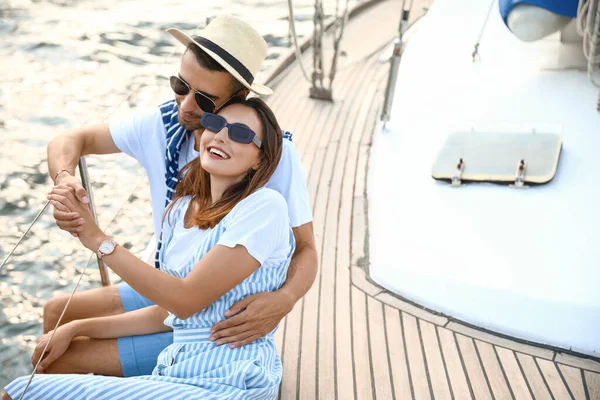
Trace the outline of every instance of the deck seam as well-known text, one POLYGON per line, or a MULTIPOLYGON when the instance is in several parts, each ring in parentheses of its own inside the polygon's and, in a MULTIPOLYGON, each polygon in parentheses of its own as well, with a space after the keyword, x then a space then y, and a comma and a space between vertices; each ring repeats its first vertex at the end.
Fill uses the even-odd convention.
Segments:
MULTIPOLYGON (((338 126, 337 120, 334 127, 340 130, 340 135, 330 139, 329 144, 335 146, 335 156, 334 160, 337 161, 339 156, 342 140, 349 135, 348 140, 350 140, 353 130, 356 128, 355 121, 349 125, 349 121, 347 117, 360 106, 354 97, 349 97, 354 101, 345 102, 344 109, 340 114, 343 122, 338 126), (347 136, 342 134, 348 132, 347 136)), ((368 298, 364 292, 360 291, 364 296, 365 305, 367 349, 369 355, 370 365, 369 364, 372 395, 376 398, 375 388, 373 384, 374 378, 374 374, 372 360, 372 349, 370 341, 368 298)), ((342 191, 347 162, 348 150, 345 155, 342 172, 340 179, 340 196, 337 211, 337 216, 336 236, 339 236, 339 223, 342 191)), ((372 63, 366 62, 359 67, 353 69, 354 74, 366 71, 370 68, 372 63)), ((352 91, 360 91, 363 86, 361 80, 355 80, 355 84, 351 86, 352 91)), ((349 276, 351 301, 349 307, 352 312, 352 302, 353 298, 352 289, 352 271, 348 270, 349 276)), ((357 394, 358 384, 356 377, 357 371, 353 367, 354 381, 354 389, 355 395, 357 394)), ((335 176, 335 167, 334 165, 329 183, 330 192, 331 194, 332 183, 335 176)), ((354 337, 352 336, 352 342, 353 360, 354 358, 354 337)), ((349 253, 352 249, 352 244, 349 242, 349 253)), ((334 291, 336 286, 335 278, 334 280, 334 291)), ((352 334, 354 331, 354 326, 352 323, 352 334)), ((336 250, 336 261, 337 259, 337 248, 336 250)), ((350 252, 350 263, 352 262, 350 252)))
POLYGON ((383 327, 386 346, 386 353, 387 357, 390 382, 392 396, 392 400, 396 400, 396 391, 394 382, 393 377, 393 370, 390 353, 390 347, 388 334, 387 329, 387 320, 385 311, 385 307, 384 303, 380 302, 383 318, 383 327))
POLYGON ((435 399, 433 388, 430 376, 429 368, 422 335, 421 328, 421 321, 420 319, 415 317, 416 319, 417 330, 419 338, 420 345, 423 358, 424 365, 430 393, 431 397, 432 400, 435 399))
POLYGON ((535 400, 535 396, 532 389, 526 374, 518 357, 514 350, 512 350, 511 355, 512 353, 514 358, 515 358, 520 371, 524 379, 529 392, 531 396, 531 398, 535 400))
POLYGON ((501 360, 496 349, 496 346, 492 345, 491 344, 492 347, 501 371, 506 382, 510 393, 513 400, 516 400, 512 387, 505 370, 501 360))
POLYGON ((474 338, 470 338, 473 344, 475 351, 478 360, 486 382, 488 386, 489 391, 493 400, 495 400, 495 395, 492 389, 485 366, 483 363, 477 344, 474 338))
POLYGON ((566 380, 559 366, 554 362, 553 364, 556 369, 557 370, 560 377, 572 400, 576 400, 573 393, 566 380))
MULTIPOLYGON (((352 317, 350 320, 350 325, 351 329, 350 336, 351 341, 352 357, 354 366, 356 362, 354 348, 354 322, 352 317)), ((356 398, 357 390, 356 368, 352 368, 353 376, 353 386, 355 398, 356 398)), ((353 292, 350 288, 349 292, 350 302, 350 309, 352 306, 353 296, 353 292)))
POLYGON ((452 400, 455 400, 455 398, 453 390, 452 383, 450 379, 443 350, 439 336, 438 326, 434 324, 433 324, 436 335, 436 339, 438 343, 438 347, 440 352, 445 373, 449 388, 451 397, 452 400))
POLYGON ((411 372, 409 359, 409 355, 406 342, 406 334, 404 326, 404 318, 403 311, 398 310, 400 317, 401 330, 405 357, 405 359, 408 375, 408 380, 409 380, 412 399, 415 400, 414 386, 412 380, 412 376, 411 372))
POLYGON ((533 359, 538 370, 538 371, 540 374, 546 387, 552 398, 552 400, 556 400, 554 394, 551 389, 540 366, 537 360, 537 357, 532 356, 533 359))
POLYGON ((375 376, 373 365, 374 360, 373 355, 371 343, 371 330, 369 329, 370 323, 370 316, 368 302, 368 297, 364 295, 364 301, 366 321, 366 326, 367 342, 369 358, 369 363, 371 378, 371 384, 372 398, 377 399, 375 376))
MULTIPOLYGON (((354 190, 354 176, 346 175, 348 163, 356 160, 349 160, 351 154, 350 145, 348 145, 343 160, 342 172, 340 177, 339 200, 337 211, 336 231, 335 266, 335 270, 339 269, 338 260, 338 248, 337 244, 340 237, 339 233, 343 198, 344 182, 351 179, 352 193, 354 190)), ((349 121, 345 119, 342 125, 340 139, 337 144, 335 159, 337 162, 341 146, 342 140, 345 139, 350 142, 358 121, 354 120, 349 128, 345 129, 349 121), (347 131, 349 135, 344 135, 347 131)), ((375 379, 373 368, 373 357, 371 343, 371 336, 369 326, 369 317, 368 296, 365 297, 367 340, 371 373, 371 382, 373 383, 375 379)), ((349 209, 350 221, 349 226, 350 230, 348 247, 348 259, 352 265, 352 224, 353 220, 352 216, 353 204, 353 197, 350 201, 349 209)), ((354 101, 347 105, 347 112, 351 112, 360 107, 360 102, 353 98, 354 101)), ((333 280, 334 290, 333 289, 334 310, 337 310, 337 278, 333 280)), ((370 64, 364 61, 361 68, 353 68, 355 74, 367 69, 370 64)), ((334 345, 334 363, 335 369, 337 372, 337 346, 334 345)), ((349 291, 352 292, 352 270, 349 270, 349 291)), ((334 341, 337 337, 337 322, 334 318, 334 341)), ((375 387, 372 383, 372 394, 375 399, 377 397, 375 387)), ((353 89, 360 91, 364 86, 359 84, 353 89)), ((335 175, 335 165, 332 169, 332 182, 335 175)), ((336 384, 336 400, 338 395, 337 392, 337 381, 336 384)), ((353 308, 350 303, 350 310, 353 308)))
POLYGON ((466 379, 471 396, 472 399, 475 399, 474 390, 472 386, 471 380, 467 371, 462 352, 459 345, 457 337, 457 333, 451 330, 448 330, 452 333, 459 357, 463 370, 464 375, 466 379))
POLYGON ((581 376, 585 394, 586 400, 591 400, 590 397, 589 390, 587 384, 586 377, 585 379, 585 374, 583 370, 580 370, 581 376))

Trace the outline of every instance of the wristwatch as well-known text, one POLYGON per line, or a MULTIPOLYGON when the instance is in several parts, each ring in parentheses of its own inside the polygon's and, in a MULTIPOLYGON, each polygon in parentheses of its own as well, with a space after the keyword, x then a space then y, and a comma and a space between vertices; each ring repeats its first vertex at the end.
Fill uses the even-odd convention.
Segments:
POLYGON ((97 252, 99 258, 102 259, 103 256, 112 254, 117 246, 119 246, 117 242, 113 240, 105 240, 103 241, 102 241, 97 252))

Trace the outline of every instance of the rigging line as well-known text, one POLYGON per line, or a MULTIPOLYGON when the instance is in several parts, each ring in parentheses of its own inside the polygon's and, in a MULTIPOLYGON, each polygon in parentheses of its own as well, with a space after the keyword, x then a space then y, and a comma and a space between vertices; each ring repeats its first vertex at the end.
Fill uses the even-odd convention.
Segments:
POLYGON ((477 41, 474 46, 472 54, 472 62, 475 62, 476 59, 479 54, 479 48, 481 39, 486 26, 487 26, 488 21, 491 14, 491 12, 496 0, 491 0, 485 20, 479 34, 477 41))
POLYGON ((337 4, 336 7, 336 26, 339 22, 340 26, 339 36, 337 36, 337 25, 334 31, 333 35, 334 47, 334 53, 331 64, 329 78, 329 90, 332 90, 333 81, 335 77, 337 70, 337 61, 338 57, 345 26, 348 20, 349 0, 346 0, 344 15, 341 17, 338 16, 337 4))
MULTIPOLYGON (((26 236, 30 231, 34 225, 47 208, 51 201, 47 200, 43 207, 38 213, 34 219, 29 225, 26 230, 21 236, 16 244, 7 256, 0 265, 0 271, 4 265, 5 265, 21 243, 23 242, 26 236)), ((111 110, 101 121, 101 123, 106 121, 114 112, 117 108, 121 106, 124 102, 130 98, 135 91, 141 88, 144 84, 140 84, 132 91, 115 106, 111 110)))
MULTIPOLYGON (((85 273, 94 255, 93 251, 79 276, 78 280, 70 295, 68 300, 59 317, 51 335, 38 361, 35 366, 26 386, 19 400, 23 400, 25 394, 39 366, 48 347, 52 341, 55 334, 61 322, 72 299, 80 284, 81 280, 85 273)), ((138 182, 126 200, 122 205, 113 218, 106 226, 103 231, 107 230, 115 220, 139 186, 143 179, 139 178, 138 182)), ((50 201, 48 201, 46 205, 47 206, 50 201)))
POLYGON ((74 295, 89 264, 91 260, 94 255, 93 251, 80 275, 78 280, 72 291, 62 312, 51 335, 42 352, 38 361, 35 366, 31 375, 19 399, 19 400, 23 400, 27 390, 31 383, 40 364, 43 359, 47 349, 52 341, 53 338, 59 326, 74 295))
POLYGON ((9 253, 0 266, 0 271, 5 264, 6 264, 17 248, 24 239, 27 234, 31 229, 35 223, 43 213, 46 209, 50 203, 50 200, 47 200, 43 207, 30 224, 19 240, 13 248, 9 253))
POLYGON ((303 64, 301 56, 301 51, 298 44, 298 39, 296 34, 295 25, 295 19, 293 11, 293 7, 292 0, 288 0, 288 13, 290 29, 294 44, 296 56, 299 66, 304 77, 309 83, 312 80, 308 76, 303 64))
MULTIPOLYGON (((81 273, 64 307, 53 331, 35 367, 34 368, 19 400, 23 400, 27 390, 32 381, 48 347, 52 341, 57 330, 75 293, 77 290, 94 254, 93 252, 92 252, 81 273)), ((144 85, 140 84, 125 97, 115 106, 111 110, 103 119, 102 122, 109 118, 117 108, 132 96, 134 92, 144 85)), ((39 213, 35 220, 31 223, 28 229, 19 241, 11 253, 11 255, 39 217, 45 210, 50 202, 51 201, 47 201, 43 209, 39 213)), ((175 48, 169 55, 165 57, 164 61, 157 66, 157 70, 164 65, 177 51, 175 48)), ((105 231, 115 219, 118 214, 123 208, 133 193, 133 190, 129 197, 117 212, 117 213, 105 228, 105 231)), ((134 190, 138 187, 143 178, 140 178, 134 190)))
MULTIPOLYGON (((7 262, 17 248, 22 242, 33 226, 37 221, 41 215, 46 209, 50 202, 48 200, 44 205, 42 209, 30 224, 26 230, 19 239, 17 243, 6 258, 5 258, 0 266, 0 271, 7 262)), ((123 97, 121 101, 117 104, 112 106, 110 112, 102 119, 100 123, 104 122, 126 101, 130 99, 132 95, 144 85, 143 83, 139 83, 138 85, 131 90, 127 96, 123 97)), ((177 50, 173 50, 165 59, 163 62, 158 65, 157 69, 161 67, 166 64, 166 60, 170 59, 174 55, 177 50)), ((113 220, 116 218, 116 214, 113 220)), ((137 186, 139 185, 139 181, 137 186)))

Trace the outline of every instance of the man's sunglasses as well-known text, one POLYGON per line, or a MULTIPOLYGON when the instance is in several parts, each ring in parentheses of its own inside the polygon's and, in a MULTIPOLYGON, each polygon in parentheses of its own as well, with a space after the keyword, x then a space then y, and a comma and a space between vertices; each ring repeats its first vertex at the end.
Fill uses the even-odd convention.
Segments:
POLYGON ((228 135, 230 139, 236 142, 244 144, 254 143, 260 150, 262 145, 261 141, 252 129, 245 125, 240 123, 236 123, 230 124, 221 116, 207 112, 205 112, 201 118, 200 122, 202 127, 213 132, 220 132, 224 127, 228 127, 228 135))
POLYGON ((181 96, 185 96, 191 91, 194 93, 194 97, 197 104, 202 111, 207 112, 212 112, 216 109, 216 105, 213 100, 206 95, 194 89, 186 82, 178 76, 170 76, 170 85, 172 89, 176 94, 181 96))

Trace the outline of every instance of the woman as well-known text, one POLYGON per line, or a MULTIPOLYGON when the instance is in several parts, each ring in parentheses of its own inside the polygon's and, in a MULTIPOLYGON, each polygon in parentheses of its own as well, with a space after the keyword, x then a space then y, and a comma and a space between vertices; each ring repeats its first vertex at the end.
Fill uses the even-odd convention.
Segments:
MULTIPOLYGON (((280 158, 282 143, 281 131, 272 112, 263 101, 255 98, 247 100, 236 99, 216 115, 204 112, 201 123, 205 130, 197 136, 200 146, 199 156, 182 170, 174 198, 163 218, 163 244, 160 255, 161 271, 143 262, 107 237, 94 222, 89 210, 81 207, 69 190, 57 187, 48 196, 56 206, 62 204, 79 213, 86 220, 79 238, 84 246, 102 256, 104 262, 136 290, 157 305, 121 315, 73 321, 58 328, 44 362, 52 362, 64 352, 74 337, 111 338, 162 332, 172 329, 174 343, 162 351, 151 376, 121 378, 84 375, 36 375, 24 398, 49 399, 193 399, 268 399, 276 397, 282 373, 281 364, 273 340, 273 332, 249 345, 234 349, 209 342, 210 329, 233 303, 256 292, 277 290, 283 283, 295 244, 288 217, 286 202, 280 194, 263 186, 274 172, 280 158)), ((21 377, 8 384, 4 399, 19 399, 29 377, 21 377)), ((50 334, 42 338, 33 357, 37 359, 50 334)))

